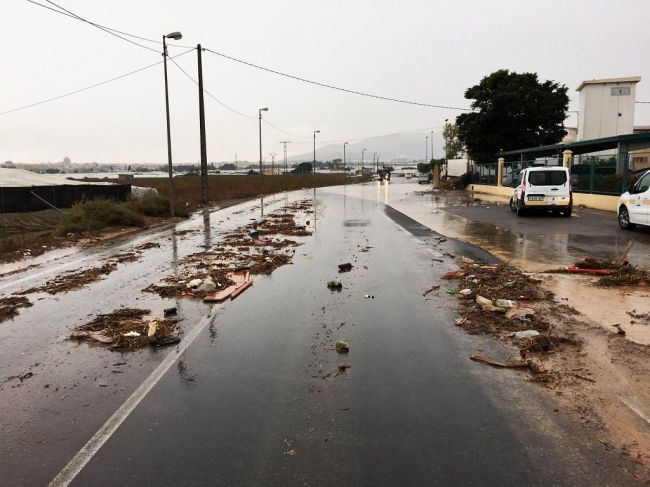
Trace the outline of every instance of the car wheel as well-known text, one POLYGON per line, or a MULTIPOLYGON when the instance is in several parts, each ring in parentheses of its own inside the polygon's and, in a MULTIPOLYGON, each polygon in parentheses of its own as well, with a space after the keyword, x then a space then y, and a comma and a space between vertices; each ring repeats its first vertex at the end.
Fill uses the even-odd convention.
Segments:
POLYGON ((516 210, 513 198, 510 198, 510 203, 509 201, 510 209, 513 212, 517 211, 516 210))
POLYGON ((636 225, 630 222, 629 213, 628 209, 624 206, 619 209, 618 220, 619 225, 622 229, 626 230, 630 230, 635 229, 636 225))
POLYGON ((562 211, 563 216, 566 217, 570 217, 572 214, 572 206, 568 206, 567 208, 562 211))
POLYGON ((519 217, 524 216, 525 212, 524 207, 523 209, 517 200, 516 207, 516 215, 519 217))

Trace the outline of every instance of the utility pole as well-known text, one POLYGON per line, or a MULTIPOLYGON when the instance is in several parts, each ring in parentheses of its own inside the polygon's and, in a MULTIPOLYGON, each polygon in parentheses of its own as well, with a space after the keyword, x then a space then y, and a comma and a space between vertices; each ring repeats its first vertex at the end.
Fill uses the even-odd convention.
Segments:
POLYGON ((433 137, 433 131, 430 132, 431 151, 431 158, 433 159, 434 148, 433 137))
POLYGON ((321 132, 319 131, 321 130, 317 130, 313 132, 313 172, 315 175, 316 171, 316 134, 321 132))
POLYGON ((262 111, 268 111, 268 108, 261 108, 258 110, 259 118, 259 165, 260 175, 264 175, 263 171, 262 150, 262 138, 261 131, 262 115, 262 111))
POLYGON ((198 75, 199 99, 200 145, 201 165, 201 176, 202 202, 207 205, 209 201, 209 189, 208 178, 207 155, 206 136, 205 121, 204 97, 203 86, 202 61, 202 49, 199 43, 197 47, 198 75))
POLYGON ((269 153, 272 159, 272 162, 271 175, 275 175, 274 160, 277 155, 277 153, 269 153))
POLYGON ((168 185, 170 205, 170 213, 171 217, 175 217, 175 200, 173 182, 173 171, 172 158, 171 139, 170 122, 169 103, 168 86, 167 63, 167 57, 168 57, 166 41, 167 37, 177 40, 182 38, 181 32, 173 32, 163 36, 164 79, 165 93, 166 121, 167 144, 168 160, 168 172, 169 174, 168 185))
POLYGON ((363 148, 361 152, 361 169, 363 173, 364 158, 364 154, 367 149, 363 148))
POLYGON ((283 158, 284 164, 284 170, 285 174, 287 173, 288 169, 287 148, 287 144, 291 143, 291 141, 282 141, 279 143, 283 144, 284 154, 284 160, 283 158))

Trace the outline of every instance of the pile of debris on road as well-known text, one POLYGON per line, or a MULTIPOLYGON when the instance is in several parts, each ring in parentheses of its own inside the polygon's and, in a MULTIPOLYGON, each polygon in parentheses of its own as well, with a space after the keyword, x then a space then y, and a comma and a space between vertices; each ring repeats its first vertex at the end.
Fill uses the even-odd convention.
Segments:
POLYGON ((137 349, 150 345, 157 347, 178 343, 181 339, 175 334, 177 319, 161 318, 144 319, 150 314, 149 310, 143 309, 121 308, 107 314, 101 314, 91 321, 85 324, 76 327, 69 338, 73 340, 92 342, 110 346, 111 349, 120 351, 137 349))
POLYGON ((642 269, 629 263, 627 259, 634 242, 631 242, 619 258, 613 260, 591 257, 587 257, 579 261, 574 264, 561 269, 548 271, 554 273, 583 274, 597 276, 598 278, 594 285, 606 287, 629 286, 650 286, 650 270, 646 269, 642 269))
POLYGON ((117 269, 117 263, 112 261, 104 264, 102 266, 94 267, 80 271, 72 271, 66 272, 45 283, 44 285, 22 291, 16 294, 24 295, 39 292, 45 292, 52 295, 79 289, 90 283, 100 280, 105 276, 113 272, 117 269))
POLYGON ((266 215, 263 219, 238 228, 224 235, 222 239, 206 250, 186 256, 181 261, 181 266, 177 274, 165 277, 160 283, 149 286, 142 291, 156 293, 165 298, 183 296, 203 299, 209 302, 219 302, 227 297, 234 298, 252 284, 251 275, 270 275, 276 268, 290 263, 297 247, 303 244, 277 235, 306 236, 313 234, 307 228, 311 222, 307 221, 304 225, 296 223, 296 211, 307 213, 312 203, 306 200, 285 207, 272 214, 266 215))
POLYGON ((506 264, 495 265, 476 262, 471 259, 463 258, 460 269, 446 273, 442 278, 461 281, 457 289, 451 288, 461 301, 463 308, 455 324, 471 334, 488 334, 500 340, 510 340, 520 350, 521 360, 497 361, 478 356, 474 360, 485 364, 501 367, 528 369, 536 376, 534 380, 545 382, 551 379, 551 373, 533 359, 559 350, 564 346, 580 346, 579 342, 573 337, 557 335, 544 317, 544 310, 553 300, 553 294, 542 289, 539 281, 506 264))
POLYGON ((22 296, 18 296, 12 295, 12 296, 0 298, 0 322, 13 318, 19 314, 19 308, 31 307, 33 305, 26 297, 22 296))

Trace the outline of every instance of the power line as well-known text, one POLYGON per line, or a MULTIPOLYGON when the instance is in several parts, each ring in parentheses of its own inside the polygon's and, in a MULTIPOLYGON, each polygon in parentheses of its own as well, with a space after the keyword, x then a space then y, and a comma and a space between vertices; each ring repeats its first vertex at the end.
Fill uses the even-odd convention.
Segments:
POLYGON ((251 63, 207 48, 205 50, 223 58, 261 70, 292 79, 322 87, 357 95, 388 101, 396 102, 406 104, 435 108, 465 111, 472 111, 470 108, 464 108, 431 104, 382 96, 335 86, 311 80, 282 72, 251 63))
POLYGON ((29 2, 36 5, 47 8, 52 11, 58 12, 64 14, 74 19, 79 20, 95 27, 113 36, 144 49, 158 53, 160 53, 160 51, 144 45, 127 38, 100 25, 87 20, 80 16, 49 0, 46 1, 57 8, 55 9, 39 3, 33 0, 26 0, 29 2))
POLYGON ((311 136, 303 136, 292 133, 285 130, 279 127, 267 120, 263 119, 262 118, 262 122, 284 133, 293 137, 306 139, 310 139, 313 137, 311 136))
MULTIPOLYGON (((247 118, 257 118, 254 116, 245 114, 231 107, 223 102, 211 93, 204 88, 203 92, 222 106, 232 112, 240 116, 247 118)), ((198 86, 198 82, 177 63, 170 56, 170 59, 177 68, 187 77, 195 84, 198 86)))
MULTIPOLYGON (((233 108, 222 101, 207 90, 204 87, 202 91, 219 104, 228 110, 242 117, 252 119, 258 118, 256 116, 243 113, 233 108)), ((301 136, 287 131, 265 119, 261 121, 277 130, 293 137, 308 139, 311 139, 311 136, 301 136)), ((175 66, 189 79, 196 85, 198 86, 198 82, 184 69, 177 63, 172 59, 171 60, 175 66)))
MULTIPOLYGON (((249 62, 212 50, 208 48, 204 48, 204 50, 226 59, 281 76, 322 87, 328 88, 334 90, 381 100, 426 107, 464 111, 472 111, 471 109, 465 108, 431 104, 383 96, 340 87, 307 79, 268 68, 249 62)), ((86 23, 125 41, 145 49, 155 52, 160 53, 160 51, 126 38, 126 36, 148 42, 152 42, 158 44, 162 44, 162 42, 145 37, 132 34, 99 24, 86 19, 65 8, 50 0, 44 0, 48 3, 56 7, 56 9, 33 0, 26 0, 29 2, 52 11, 86 23)), ((170 44, 170 46, 188 48, 192 47, 186 46, 170 44)), ((237 112, 237 111, 228 107, 224 104, 225 107, 232 111, 237 112)), ((218 102, 223 104, 219 99, 218 102)), ((241 114, 246 117, 250 116, 241 114)))
POLYGON ((650 104, 650 101, 635 101, 635 103, 640 104, 650 104))
MULTIPOLYGON (((163 61, 158 61, 158 62, 148 65, 112 78, 69 92, 50 98, 22 106, 0 112, 0 116, 25 109, 33 107, 80 93, 105 84, 125 78, 163 63, 163 61)), ((194 50, 193 48, 189 50, 169 58, 171 59, 182 56, 194 50)))
MULTIPOLYGON (((130 43, 154 52, 161 53, 160 51, 125 38, 121 36, 126 36, 144 41, 162 45, 162 41, 157 40, 129 33, 100 24, 93 22, 81 17, 73 12, 49 0, 44 0, 57 7, 56 9, 33 0, 25 0, 28 2, 51 11, 88 24, 130 43)), ((176 47, 189 49, 193 47, 175 44, 166 44, 170 47, 176 47)))
MULTIPOLYGON (((253 115, 248 115, 237 110, 226 104, 204 88, 202 91, 222 106, 232 112, 240 116, 251 119, 256 119, 257 117, 253 115)), ((296 138, 305 139, 309 139, 309 141, 293 141, 296 143, 311 143, 312 136, 302 136, 288 131, 276 125, 264 118, 262 122, 274 128, 279 131, 296 138)), ((320 140, 320 144, 330 144, 353 140, 359 140, 371 137, 376 137, 378 136, 365 136, 352 139, 348 138, 344 139, 330 140, 320 140)), ((190 80, 198 87, 198 82, 183 68, 176 62, 170 58, 174 65, 190 80)), ((425 127, 425 128, 399 132, 399 134, 415 133, 430 130, 432 127, 425 127)), ((433 127, 433 129, 442 130, 442 127, 433 127)), ((379 136, 392 135, 393 134, 383 134, 379 136)))

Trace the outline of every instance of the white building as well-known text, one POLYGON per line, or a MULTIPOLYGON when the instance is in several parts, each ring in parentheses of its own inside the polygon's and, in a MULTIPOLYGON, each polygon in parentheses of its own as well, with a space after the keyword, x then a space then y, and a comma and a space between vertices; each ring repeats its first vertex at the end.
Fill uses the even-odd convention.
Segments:
POLYGON ((620 78, 584 80, 576 90, 580 93, 579 104, 579 115, 577 141, 594 139, 619 135, 632 134, 634 129, 634 115, 636 95, 636 84, 641 80, 640 76, 620 78))

